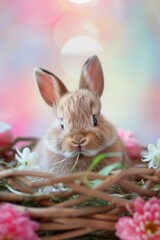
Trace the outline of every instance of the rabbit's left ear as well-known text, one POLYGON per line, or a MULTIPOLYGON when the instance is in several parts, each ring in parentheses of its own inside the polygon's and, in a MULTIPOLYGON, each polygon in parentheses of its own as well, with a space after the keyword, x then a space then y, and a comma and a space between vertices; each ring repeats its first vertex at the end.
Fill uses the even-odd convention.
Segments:
POLYGON ((87 89, 89 90, 96 95, 97 95, 101 96, 103 92, 104 84, 104 80, 102 68, 101 64, 97 56, 95 55, 93 55, 86 61, 82 68, 81 76, 79 86, 80 89, 87 89))
POLYGON ((38 86, 41 94, 46 103, 50 106, 54 106, 59 101, 62 96, 68 92, 67 88, 65 86, 61 80, 52 73, 44 69, 40 68, 35 68, 34 71, 34 75, 38 86))

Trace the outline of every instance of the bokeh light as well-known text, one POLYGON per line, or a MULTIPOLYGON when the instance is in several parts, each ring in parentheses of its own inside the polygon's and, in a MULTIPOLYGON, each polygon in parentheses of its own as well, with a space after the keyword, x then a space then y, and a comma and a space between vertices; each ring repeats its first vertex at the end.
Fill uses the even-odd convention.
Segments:
POLYGON ((160 1, 158 0, 153 0, 155 1, 151 1, 151 6, 153 10, 155 16, 159 24, 160 24, 160 1))
POLYGON ((29 0, 25 1, 21 0, 9 0, 8 3, 8 8, 21 20, 27 23, 35 25, 40 25, 49 24, 57 20, 63 13, 64 12, 62 8, 60 7, 59 2, 58 0, 53 0, 42 1, 36 0, 29 0))
POLYGON ((159 91, 153 76, 157 76, 156 83, 160 78, 159 68, 160 56, 160 4, 159 0, 152 1, 126 0, 54 0, 49 0, 45 1, 39 0, 1 0, 0 9, 0 30, 1 34, 0 49, 0 77, 0 120, 7 121, 15 127, 16 134, 25 135, 31 133, 32 136, 36 131, 42 132, 42 127, 36 123, 45 121, 43 125, 48 126, 48 108, 44 111, 43 101, 36 87, 33 76, 33 67, 41 67, 52 72, 65 82, 69 89, 76 89, 82 66, 91 54, 97 54, 101 61, 103 68, 105 79, 105 89, 102 99, 102 106, 103 112, 114 125, 121 128, 127 128, 135 132, 144 144, 150 142, 150 138, 155 142, 160 132, 159 121, 160 123, 159 91), (142 104, 143 100, 146 104, 142 104))
POLYGON ((65 0, 59 0, 62 7, 64 9, 68 11, 76 13, 81 15, 85 15, 87 13, 91 11, 92 8, 95 12, 95 7, 97 7, 99 3, 103 1, 104 0, 69 0, 63 1, 65 0))
POLYGON ((80 4, 84 4, 92 1, 94 0, 71 0, 69 1, 75 3, 80 4))
POLYGON ((61 64, 63 69, 67 75, 75 79, 77 79, 77 77, 80 73, 79 74, 80 67, 89 56, 94 53, 98 54, 99 53, 103 50, 101 46, 98 42, 97 40, 87 36, 77 36, 70 39, 66 42, 62 48, 61 53, 61 64))
POLYGON ((63 53, 61 54, 66 54, 71 55, 87 53, 96 52, 102 51, 102 47, 100 45, 96 40, 87 36, 77 36, 68 40, 64 45, 61 52, 63 53))

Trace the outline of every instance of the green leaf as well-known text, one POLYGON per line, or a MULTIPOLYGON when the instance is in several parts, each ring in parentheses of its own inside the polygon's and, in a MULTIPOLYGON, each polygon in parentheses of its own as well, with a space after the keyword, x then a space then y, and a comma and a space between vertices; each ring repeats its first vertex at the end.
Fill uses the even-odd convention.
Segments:
MULTIPOLYGON (((124 165, 119 162, 115 163, 114 163, 105 167, 101 170, 100 169, 99 174, 106 176, 110 174, 114 169, 123 169, 124 167, 124 165)), ((96 180, 92 185, 93 189, 94 188, 101 184, 102 182, 102 180, 96 180)))
MULTIPOLYGON (((88 171, 92 171, 104 158, 109 157, 122 157, 122 153, 120 152, 111 152, 107 153, 103 153, 95 157, 92 161, 87 170, 88 171)), ((114 163, 114 164, 104 167, 99 173, 102 175, 108 175, 113 169, 118 168, 122 168, 122 164, 118 163, 114 163)), ((83 183, 90 188, 92 188, 96 186, 101 183, 101 180, 89 181, 86 175, 87 174, 85 174, 82 179, 83 183)))
POLYGON ((111 152, 107 153, 103 153, 95 157, 92 161, 88 168, 88 171, 92 171, 104 158, 109 157, 122 157, 122 153, 120 152, 111 152))
POLYGON ((108 175, 115 169, 120 169, 124 168, 124 165, 122 163, 118 162, 116 163, 114 163, 105 167, 101 170, 100 169, 99 174, 107 176, 108 175))
POLYGON ((91 181, 89 181, 86 174, 82 177, 83 184, 84 183, 88 188, 92 188, 92 184, 91 181))

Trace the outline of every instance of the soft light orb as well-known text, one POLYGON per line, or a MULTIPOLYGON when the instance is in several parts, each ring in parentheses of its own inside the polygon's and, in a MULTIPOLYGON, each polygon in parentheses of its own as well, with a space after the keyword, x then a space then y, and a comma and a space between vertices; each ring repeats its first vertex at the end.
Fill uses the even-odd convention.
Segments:
POLYGON ((62 8, 67 10, 68 11, 69 11, 83 15, 84 14, 91 11, 91 7, 93 9, 98 3, 99 5, 100 0, 70 0, 66 1, 62 0, 58 0, 60 1, 60 4, 62 8))
POLYGON ((71 0, 69 1, 75 3, 80 4, 84 4, 92 1, 94 0, 71 0))
POLYGON ((86 36, 76 36, 67 41, 64 45, 62 49, 62 53, 65 54, 74 55, 76 54, 87 53, 101 51, 102 49, 102 48, 98 42, 98 41, 90 37, 86 36))
MULTIPOLYGON (((86 36, 77 36, 68 40, 64 45, 61 52, 61 65, 65 73, 75 81, 75 78, 78 82, 77 78, 78 79, 80 75, 80 71, 82 66, 87 58, 92 54, 97 54, 101 52, 102 51, 102 47, 101 46, 96 39, 86 36)), ((73 87, 73 85, 70 79, 69 85, 70 83, 73 87)))

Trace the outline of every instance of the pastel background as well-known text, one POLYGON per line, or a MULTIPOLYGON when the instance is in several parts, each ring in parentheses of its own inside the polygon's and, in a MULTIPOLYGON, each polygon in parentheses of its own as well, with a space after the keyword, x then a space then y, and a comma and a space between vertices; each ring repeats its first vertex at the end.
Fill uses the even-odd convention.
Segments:
POLYGON ((68 87, 72 90, 76 89, 82 65, 89 56, 94 53, 98 55, 101 61, 103 67, 105 78, 105 90, 102 99, 102 110, 106 117, 112 121, 116 127, 131 130, 137 135, 139 142, 143 144, 154 143, 160 135, 160 0, 26 0, 0 0, 0 121, 5 121, 13 126, 14 136, 40 136, 53 120, 52 112, 50 108, 46 106, 41 98, 33 77, 33 71, 34 67, 42 67, 51 71, 64 81, 68 87))

